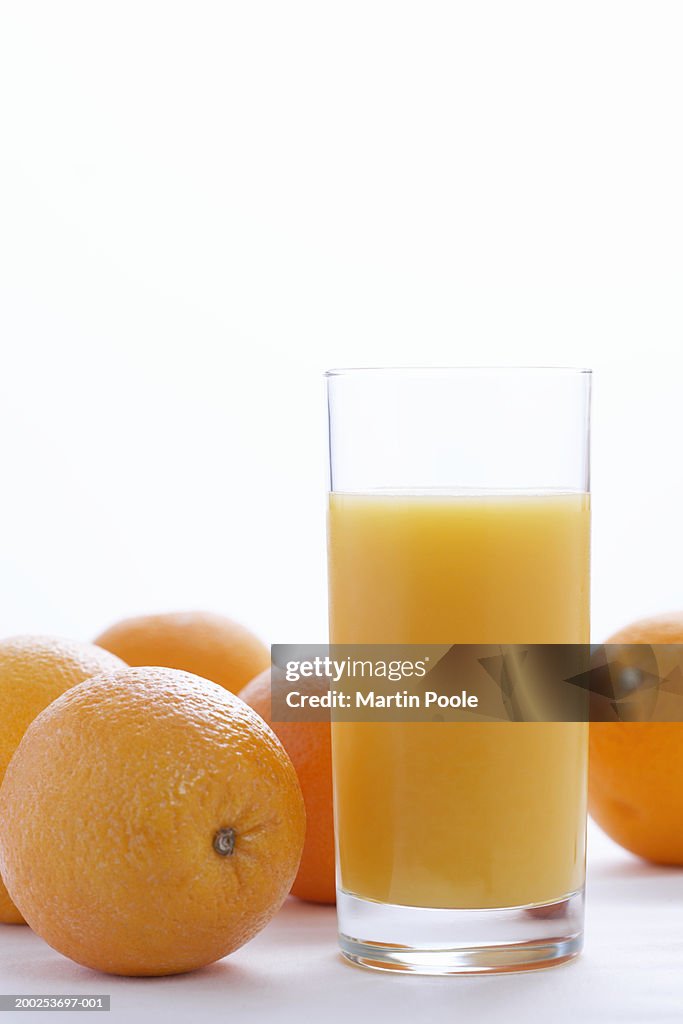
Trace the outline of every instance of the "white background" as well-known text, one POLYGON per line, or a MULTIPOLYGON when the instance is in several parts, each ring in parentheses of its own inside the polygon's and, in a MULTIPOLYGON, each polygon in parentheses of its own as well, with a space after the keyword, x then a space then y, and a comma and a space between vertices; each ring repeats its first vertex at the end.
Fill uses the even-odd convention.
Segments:
POLYGON ((4 0, 0 7, 0 475, 2 490, 0 620, 2 632, 47 630, 89 637, 120 615, 158 609, 206 607, 236 615, 271 641, 320 640, 326 629, 324 549, 325 429, 322 372, 329 365, 541 363, 591 366, 596 370, 594 434, 594 636, 597 640, 635 616, 681 606, 683 282, 683 5, 662 0, 403 2, 396 0, 199 2, 4 0))

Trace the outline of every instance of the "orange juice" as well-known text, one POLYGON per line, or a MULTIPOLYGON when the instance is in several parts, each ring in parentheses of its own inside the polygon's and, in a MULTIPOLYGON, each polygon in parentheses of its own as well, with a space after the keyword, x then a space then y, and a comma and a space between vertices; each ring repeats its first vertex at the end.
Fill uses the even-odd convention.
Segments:
MULTIPOLYGON (((333 725, 336 823, 341 889, 362 898, 406 906, 468 909, 523 906, 559 901, 583 885, 587 754, 586 723, 344 723, 333 725)), ((577 643, 589 640, 589 495, 565 493, 479 495, 334 493, 329 502, 330 627, 332 643, 577 643)))

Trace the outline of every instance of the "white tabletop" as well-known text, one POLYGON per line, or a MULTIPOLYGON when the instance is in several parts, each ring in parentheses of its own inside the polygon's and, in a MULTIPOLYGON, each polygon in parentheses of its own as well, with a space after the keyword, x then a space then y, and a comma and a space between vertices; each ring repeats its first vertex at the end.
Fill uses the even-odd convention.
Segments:
MULTIPOLYGON (((585 952, 577 962, 546 971, 495 977, 430 978, 370 971, 345 963, 336 950, 334 910, 288 900, 274 921, 248 945, 221 962, 194 974, 160 979, 129 979, 99 975, 72 963, 48 947, 26 927, 0 926, 0 993, 111 994, 112 1012, 103 1017, 106 1021, 251 1022, 300 1022, 308 1020, 356 1022, 497 1021, 601 1022, 624 1021, 642 1022, 683 1021, 683 870, 653 868, 624 852, 593 827, 590 833, 588 903, 585 952)), ((50 1013, 25 1011, 19 1019, 46 1022, 50 1013)), ((92 1019, 92 1015, 61 1011, 58 1021, 92 1019)))

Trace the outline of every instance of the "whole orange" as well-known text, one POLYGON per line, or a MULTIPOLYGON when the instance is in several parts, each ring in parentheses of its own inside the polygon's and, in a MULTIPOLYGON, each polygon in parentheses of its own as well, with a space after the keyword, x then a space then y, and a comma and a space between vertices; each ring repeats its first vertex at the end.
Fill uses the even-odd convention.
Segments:
MULTIPOLYGON (((594 723, 590 727, 589 809, 594 819, 616 842, 645 859, 664 864, 683 864, 683 723, 618 722, 594 723)), ((637 621, 614 634, 607 642, 627 644, 683 644, 683 611, 637 621)))
MULTIPOLYGON (((51 637, 27 635, 12 637, 0 642, 0 783, 12 757, 28 725, 52 701, 71 687, 100 672, 124 667, 124 662, 110 653, 91 644, 51 637)), ((0 878, 0 922, 8 924, 24 923, 21 915, 11 900, 0 878)), ((0 827, 6 827, 6 822, 0 818, 0 827)))
POLYGON ((164 975, 190 971, 219 959, 249 940, 271 919, 287 895, 298 867, 305 834, 305 811, 296 773, 282 745, 265 723, 241 701, 211 681, 163 667, 104 673, 67 692, 38 716, 23 736, 0 789, 0 818, 10 824, 0 832, 0 866, 13 899, 32 928, 58 951, 89 968, 122 975, 164 975))
MULTIPOLYGON (((330 727, 329 722, 307 722, 301 721, 271 722, 271 674, 269 668, 250 682, 239 694, 275 731, 288 753, 297 772, 304 798, 307 818, 306 837, 300 867, 291 891, 296 896, 305 900, 323 903, 334 903, 336 899, 330 727)), ((314 680, 302 681, 302 689, 304 682, 314 685, 314 680)))
POLYGON ((186 671, 209 679, 235 694, 254 676, 270 664, 270 650, 245 627, 222 615, 199 611, 138 616, 120 621, 96 637, 95 643, 117 655, 130 666, 162 666, 186 671))

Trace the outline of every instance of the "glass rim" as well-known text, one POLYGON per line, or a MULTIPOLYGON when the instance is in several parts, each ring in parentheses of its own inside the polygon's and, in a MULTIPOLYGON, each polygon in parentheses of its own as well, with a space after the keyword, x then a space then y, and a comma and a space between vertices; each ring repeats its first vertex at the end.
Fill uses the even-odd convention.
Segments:
POLYGON ((591 376, 593 372, 591 368, 581 367, 527 365, 460 366, 383 366, 330 368, 323 373, 325 378, 369 376, 376 376, 384 374, 395 376, 419 376, 461 374, 545 374, 556 376, 591 376))

